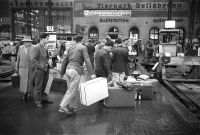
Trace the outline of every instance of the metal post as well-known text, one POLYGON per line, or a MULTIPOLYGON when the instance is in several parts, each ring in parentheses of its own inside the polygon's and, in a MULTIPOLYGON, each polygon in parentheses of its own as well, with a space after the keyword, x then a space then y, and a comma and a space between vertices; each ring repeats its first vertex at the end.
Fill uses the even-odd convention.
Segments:
POLYGON ((52 26, 52 5, 51 0, 48 0, 48 25, 51 26, 52 26))
POLYGON ((27 35, 31 36, 32 38, 31 25, 31 13, 30 15, 31 11, 30 7, 31 9, 30 4, 30 0, 27 0, 26 2, 26 6, 27 18, 26 22, 27 28, 27 35))
POLYGON ((189 5, 189 18, 188 16, 189 20, 189 25, 188 23, 189 30, 189 34, 188 32, 189 35, 188 36, 189 44, 192 45, 192 39, 194 35, 194 27, 195 13, 195 4, 196 4, 195 0, 190 0, 189 5))
POLYGON ((168 20, 171 20, 172 18, 172 0, 169 0, 168 5, 168 20))

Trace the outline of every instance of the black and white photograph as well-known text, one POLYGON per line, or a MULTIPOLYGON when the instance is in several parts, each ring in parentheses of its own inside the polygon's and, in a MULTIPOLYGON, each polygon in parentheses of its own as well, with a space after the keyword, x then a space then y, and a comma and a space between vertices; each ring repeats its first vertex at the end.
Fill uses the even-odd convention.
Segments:
POLYGON ((200 7, 200 0, 0 0, 0 135, 200 135, 200 7))

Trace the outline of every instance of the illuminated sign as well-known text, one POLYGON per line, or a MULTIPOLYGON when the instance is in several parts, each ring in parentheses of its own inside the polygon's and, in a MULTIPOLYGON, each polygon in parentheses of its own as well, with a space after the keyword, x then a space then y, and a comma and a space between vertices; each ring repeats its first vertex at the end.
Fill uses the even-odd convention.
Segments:
POLYGON ((175 28, 175 20, 166 20, 165 23, 165 28, 175 28))
POLYGON ((54 32, 54 26, 47 26, 47 32, 54 32))
POLYGON ((131 16, 131 10, 84 10, 84 15, 85 17, 100 16, 131 16))

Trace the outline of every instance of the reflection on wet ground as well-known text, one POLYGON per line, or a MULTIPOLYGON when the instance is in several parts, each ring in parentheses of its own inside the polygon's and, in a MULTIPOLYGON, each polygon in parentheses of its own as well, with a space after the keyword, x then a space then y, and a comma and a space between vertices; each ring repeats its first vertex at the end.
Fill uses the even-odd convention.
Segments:
POLYGON ((199 130, 195 129, 188 124, 179 114, 176 110, 171 104, 171 99, 168 99, 167 95, 161 95, 164 94, 160 91, 166 91, 161 85, 158 93, 154 94, 154 100, 144 100, 136 103, 135 107, 131 108, 105 108, 102 102, 97 103, 89 107, 80 106, 79 110, 75 115, 69 116, 58 112, 58 106, 60 102, 63 95, 60 93, 52 92, 49 97, 54 100, 53 104, 46 105, 43 109, 36 109, 33 103, 25 103, 21 101, 22 94, 18 92, 18 90, 11 87, 11 83, 0 83, 0 135, 12 134, 13 135, 72 135, 196 135, 200 134, 199 130))

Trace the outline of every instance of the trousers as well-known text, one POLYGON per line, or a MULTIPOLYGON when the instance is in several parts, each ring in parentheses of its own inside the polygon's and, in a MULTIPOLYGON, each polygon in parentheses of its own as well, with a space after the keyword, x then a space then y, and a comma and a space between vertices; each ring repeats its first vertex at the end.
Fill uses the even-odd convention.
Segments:
POLYGON ((79 74, 78 73, 75 69, 67 69, 65 74, 67 83, 68 84, 68 88, 60 104, 60 107, 66 107, 68 104, 70 107, 77 108, 78 96, 79 82, 80 84, 81 75, 79 74))

